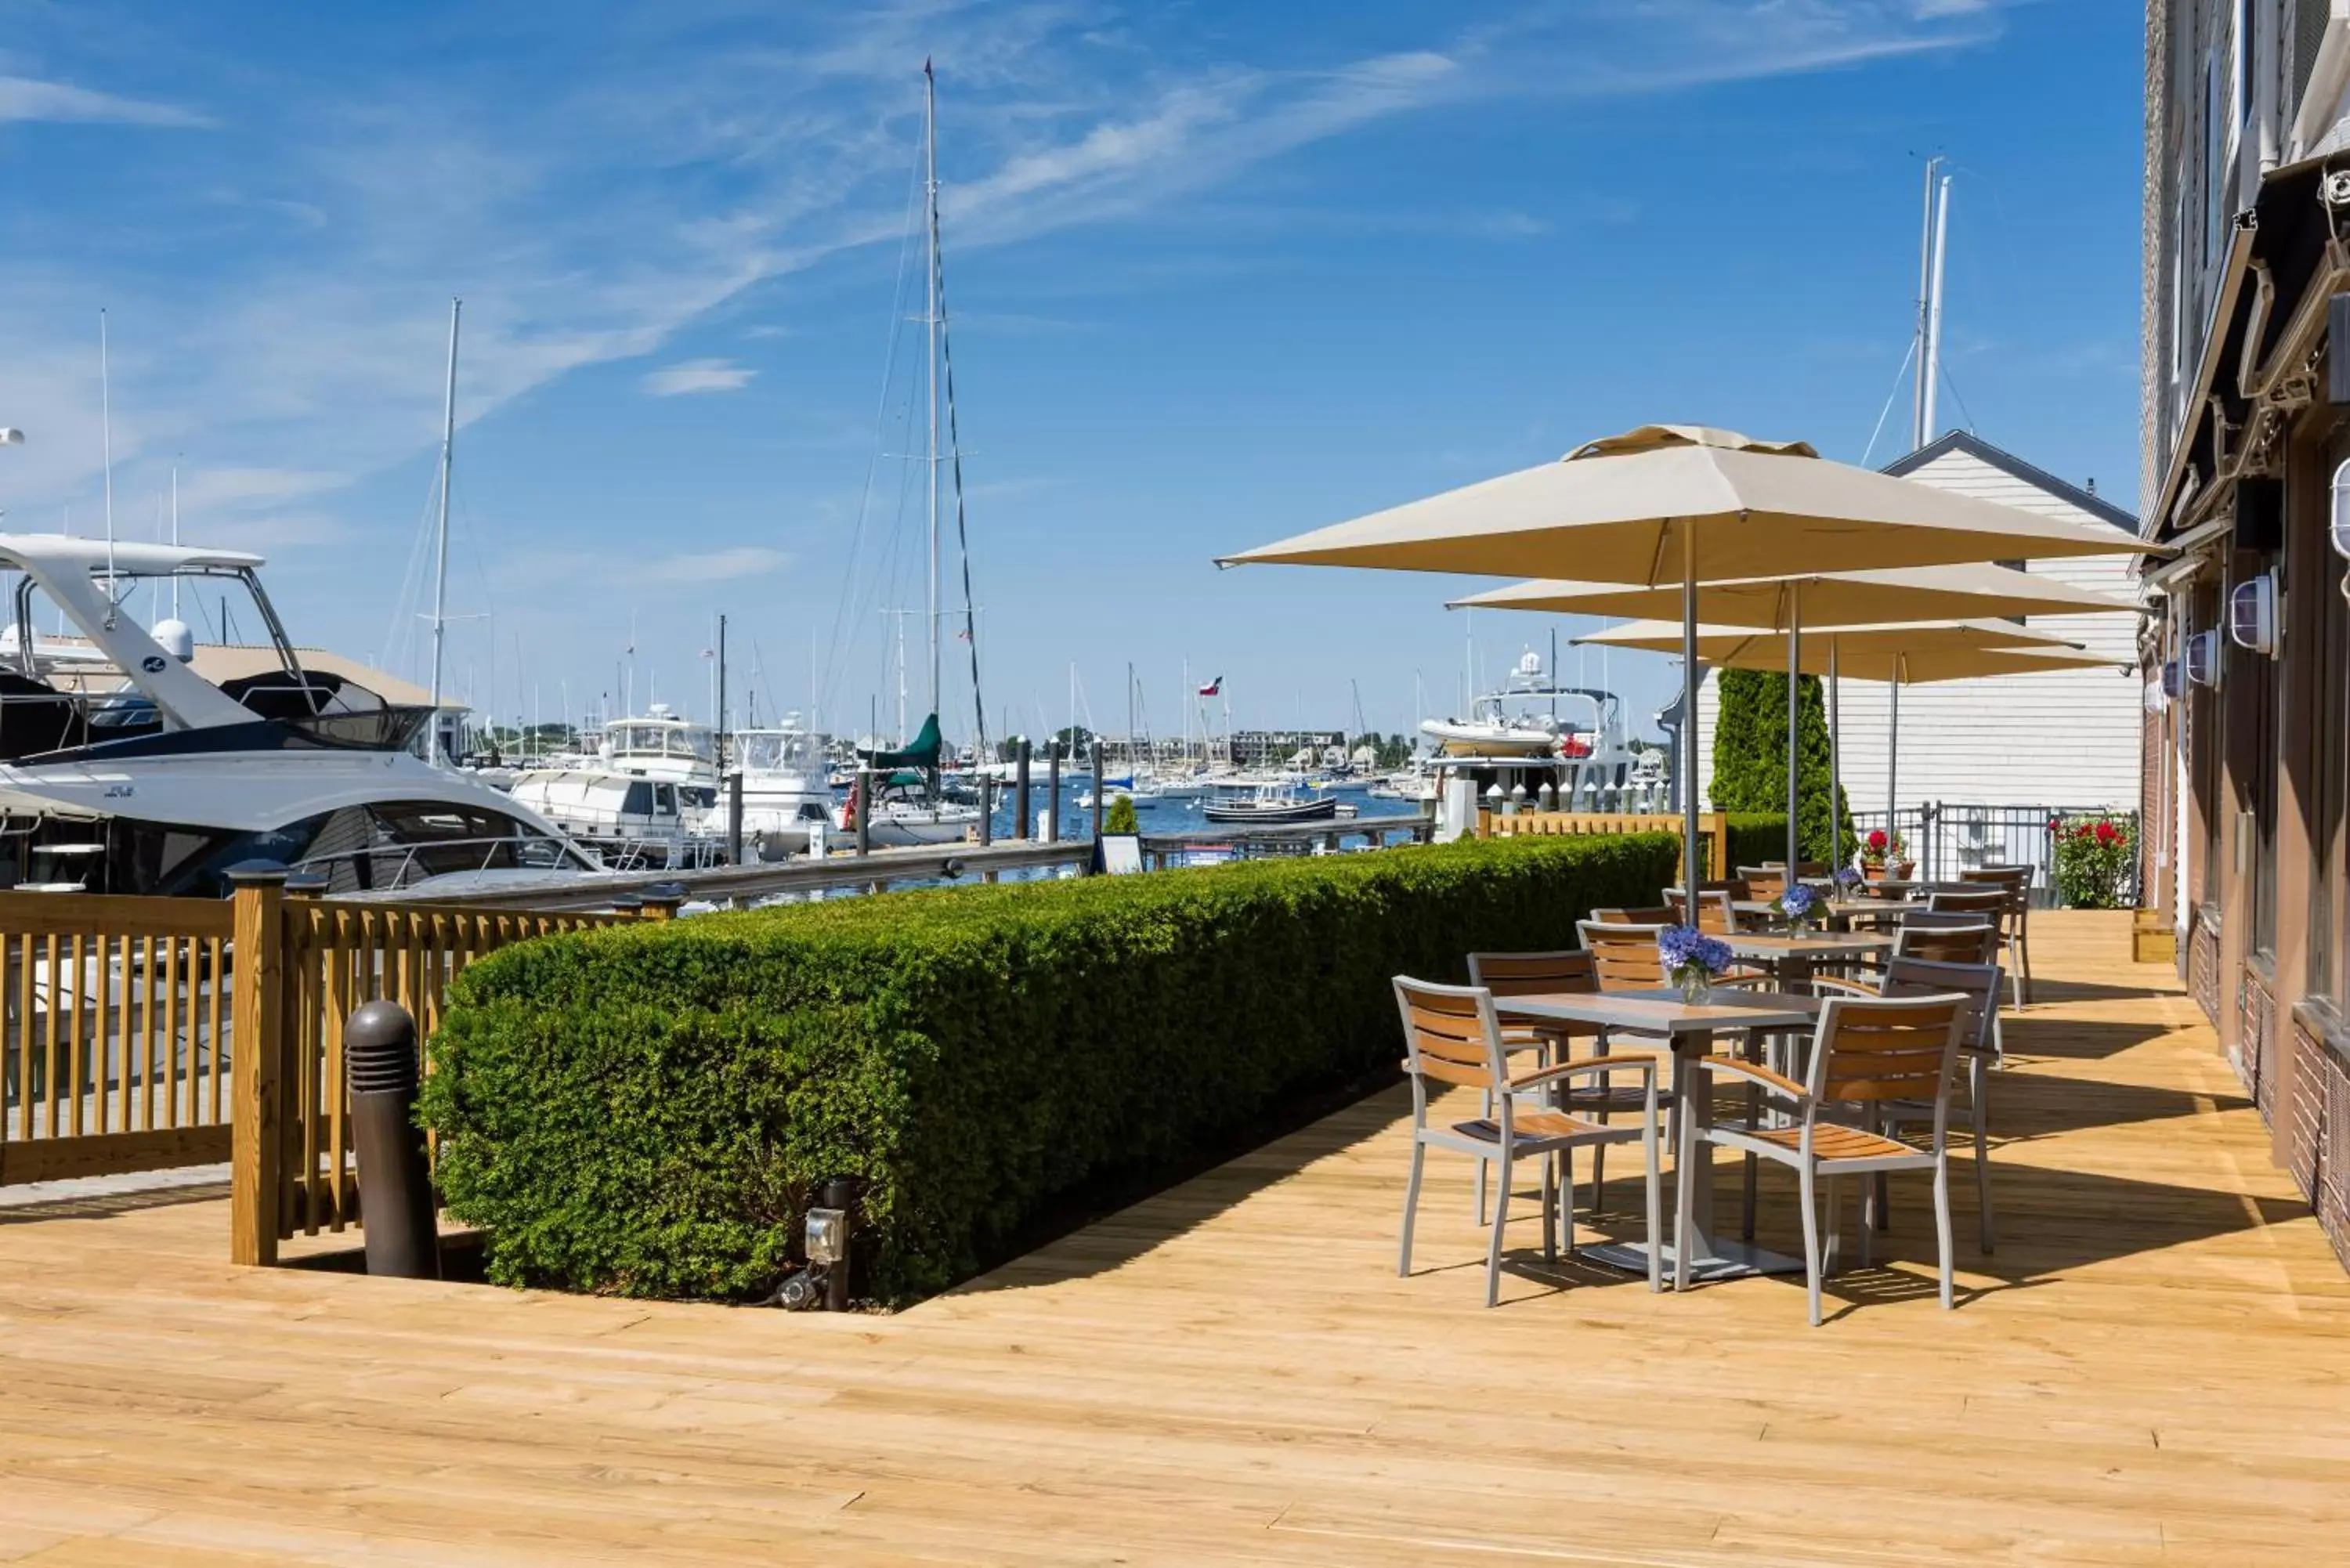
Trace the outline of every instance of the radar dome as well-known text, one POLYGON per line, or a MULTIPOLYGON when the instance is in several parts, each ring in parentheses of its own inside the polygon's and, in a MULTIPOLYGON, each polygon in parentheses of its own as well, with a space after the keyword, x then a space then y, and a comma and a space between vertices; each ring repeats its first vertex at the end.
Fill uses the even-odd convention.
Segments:
POLYGON ((175 618, 168 618, 155 624, 150 634, 164 651, 182 663, 191 662, 194 652, 194 638, 187 623, 175 618))

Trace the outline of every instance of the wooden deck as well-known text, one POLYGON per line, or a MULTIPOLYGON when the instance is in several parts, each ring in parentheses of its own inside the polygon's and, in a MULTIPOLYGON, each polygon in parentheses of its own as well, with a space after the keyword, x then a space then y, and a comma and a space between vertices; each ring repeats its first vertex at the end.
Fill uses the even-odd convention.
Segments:
MULTIPOLYGON (((2160 969, 2129 966, 2127 916, 2040 919, 2043 1001, 2008 1036, 2021 1064, 2000 1079, 1999 1254, 1974 1253, 1970 1179, 1956 1180, 1962 1305, 1939 1312, 1922 1265, 1931 1228, 1917 1185, 1897 1187, 1896 1265, 1841 1280, 1827 1325, 1807 1329, 1799 1282, 1752 1280, 1672 1297, 1596 1271, 1539 1272, 1531 1210, 1501 1308, 1482 1311, 1464 1161, 1435 1164, 1415 1278, 1392 1272, 1403 1159, 1396 1094, 1359 1106, 899 1317, 828 1317, 613 1302, 227 1265, 224 1198, 0 1215, 0 1559, 43 1564, 772 1563, 2322 1563, 2350 1557, 2350 1284, 2287 1185, 2194 1009, 2160 969)), ((1789 1235, 1790 1208, 1767 1189, 1765 1234, 1789 1235)))

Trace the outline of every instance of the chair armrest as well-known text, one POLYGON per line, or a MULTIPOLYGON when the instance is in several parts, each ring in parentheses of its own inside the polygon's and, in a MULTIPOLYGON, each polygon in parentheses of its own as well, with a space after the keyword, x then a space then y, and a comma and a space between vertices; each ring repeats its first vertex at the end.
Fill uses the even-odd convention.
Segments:
POLYGON ((1838 977, 1814 974, 1810 981, 1815 991, 1825 988, 1860 997, 1878 999, 1882 993, 1873 989, 1838 977))
POLYGON ((1658 1058, 1645 1054, 1628 1054, 1624 1055, 1579 1058, 1511 1078, 1508 1085, 1513 1092, 1533 1087, 1572 1075, 1612 1072, 1636 1072, 1652 1082, 1656 1074, 1658 1058))
POLYGON ((1776 977, 1766 971, 1748 973, 1728 974, 1715 977, 1709 984, 1717 989, 1762 986, 1767 987, 1776 984, 1776 977))
POLYGON ((1769 1091, 1787 1096, 1800 1102, 1809 1099, 1809 1091, 1794 1080, 1762 1065, 1733 1057, 1716 1055, 1690 1057, 1690 1065, 1710 1072, 1722 1072, 1751 1080, 1769 1091))

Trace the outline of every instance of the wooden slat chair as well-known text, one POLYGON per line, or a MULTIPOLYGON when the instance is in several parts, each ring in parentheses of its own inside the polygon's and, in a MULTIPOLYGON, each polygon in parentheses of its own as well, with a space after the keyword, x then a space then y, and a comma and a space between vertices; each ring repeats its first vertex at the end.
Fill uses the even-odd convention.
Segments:
MULTIPOLYGON (((1672 920, 1634 924, 1596 919, 1577 922, 1578 939, 1592 955, 1600 991, 1654 990, 1670 986, 1658 947, 1658 936, 1672 920)), ((1773 978, 1766 972, 1734 971, 1715 980, 1716 987, 1768 987, 1773 978)), ((1604 1152, 1594 1155, 1594 1188, 1604 1183, 1604 1152)), ((1661 1036, 1638 1035, 1659 1050, 1668 1049, 1670 1044, 1661 1036)), ((1761 1052, 1762 1038, 1750 1033, 1745 1043, 1750 1054, 1761 1052)), ((1600 910, 1595 913, 1603 917, 1612 911, 1600 910)), ((1671 1114, 1678 1119, 1678 1106, 1671 1114)))
POLYGON ((1656 1063, 1652 1058, 1583 1058, 1513 1075, 1491 993, 1481 988, 1444 986, 1398 976, 1393 982, 1407 1044, 1406 1067, 1413 1090, 1413 1143, 1399 1259, 1399 1274, 1410 1273, 1413 1230, 1427 1148, 1444 1147, 1497 1167, 1497 1199, 1492 1218, 1486 1270, 1486 1305, 1495 1305, 1513 1163, 1523 1158, 1543 1161, 1544 1257, 1555 1260, 1562 1219, 1569 1257, 1575 1253, 1571 1155, 1575 1149, 1638 1141, 1644 1150, 1650 1290, 1660 1289, 1659 1218, 1661 1200, 1656 1063), (1603 1126, 1545 1104, 1554 1085, 1610 1071, 1638 1073, 1645 1089, 1639 1125, 1603 1126), (1431 1126, 1429 1114, 1430 1082, 1482 1089, 1491 1096, 1495 1114, 1468 1121, 1431 1126), (1565 1179, 1554 1183, 1553 1156, 1565 1179))
POLYGON ((1918 915, 1906 915, 1896 932, 1893 956, 1967 964, 1990 964, 1998 961, 2000 930, 1995 924, 1971 917, 1959 917, 1963 923, 1947 924, 1929 919, 1922 921, 1918 915))
POLYGON ((1828 1215, 1837 1219, 1834 1183, 1845 1176, 1871 1177, 1881 1171, 1928 1170, 1933 1173, 1942 1305, 1954 1305, 1954 1278, 1948 1189, 1947 1131, 1951 1069, 1965 1023, 1965 998, 1954 994, 1894 1000, 1831 996, 1822 1008, 1803 1082, 1759 1064, 1720 1055, 1690 1058, 1693 1069, 1745 1080, 1790 1113, 1784 1125, 1764 1126, 1757 1116, 1740 1125, 1702 1126, 1684 1117, 1679 1129, 1676 1287, 1689 1285, 1685 1218, 1691 1210, 1701 1144, 1725 1147, 1793 1167, 1798 1175, 1811 1324, 1821 1323, 1820 1184, 1828 1186, 1828 1215), (1932 1106, 1930 1147, 1923 1149, 1836 1118, 1840 1107, 1856 1105, 1866 1112, 1898 1101, 1924 1101, 1932 1106))
MULTIPOLYGON (((1592 955, 1582 949, 1553 951, 1469 954, 1470 982, 1497 998, 1533 994, 1588 992, 1599 989, 1592 955)), ((1597 1025, 1559 1021, 1506 1025, 1501 1033, 1505 1052, 1513 1057, 1532 1051, 1542 1067, 1569 1058, 1573 1039, 1595 1041, 1593 1054, 1607 1054, 1604 1031, 1597 1025)), ((1597 1113, 1603 1121, 1607 1111, 1638 1109, 1638 1091, 1628 1086, 1611 1093, 1604 1079, 1588 1088, 1565 1088, 1553 1097, 1558 1107, 1580 1114, 1597 1113)), ((1476 1174, 1476 1217, 1479 1224, 1486 1223, 1486 1166, 1481 1162, 1476 1174)), ((1490 1118, 1495 1112, 1489 1090, 1482 1114, 1490 1118)))
MULTIPOLYGON (((1988 1165, 1988 1142, 1990 1068, 2001 1061, 2000 1000, 2002 977, 1999 965, 1950 963, 1908 958, 1891 960, 1875 992, 1846 981, 1826 981, 1824 988, 1856 995, 1908 996, 1956 994, 1965 998, 1959 1054, 1966 1066, 1968 1130, 1972 1137, 1978 1194, 1980 1250, 1988 1255, 1994 1248, 1994 1220, 1988 1165)), ((1934 1107, 1926 1100, 1887 1102, 1879 1107, 1884 1131, 1898 1137, 1903 1126, 1931 1122, 1934 1107)), ((1888 1229, 1890 1210, 1883 1175, 1875 1179, 1874 1229, 1888 1229)), ((1871 1219, 1863 1215, 1864 1262, 1868 1260, 1867 1237, 1871 1219)))
POLYGON ((1962 882, 1971 885, 1996 885, 2009 895, 2004 912, 2004 944, 2012 961, 2007 967, 2015 1006, 2028 1005, 2032 990, 2029 957, 2028 938, 2033 868, 2028 866, 1986 866, 1960 873, 1962 882))
MULTIPOLYGON (((1700 886, 1698 895, 1698 926, 1700 930, 1716 935, 1730 934, 1742 929, 1732 897, 1726 889, 1716 889, 1700 886)), ((1663 890, 1673 924, 1688 924, 1686 896, 1679 888, 1673 888, 1663 890)))
POLYGON ((1658 929, 1677 923, 1676 911, 1669 906, 1656 907, 1599 908, 1593 909, 1592 919, 1602 924, 1658 929))
POLYGON ((1763 901, 1776 901, 1783 893, 1787 880, 1783 865, 1755 867, 1741 867, 1736 869, 1736 878, 1747 883, 1753 899, 1763 901))

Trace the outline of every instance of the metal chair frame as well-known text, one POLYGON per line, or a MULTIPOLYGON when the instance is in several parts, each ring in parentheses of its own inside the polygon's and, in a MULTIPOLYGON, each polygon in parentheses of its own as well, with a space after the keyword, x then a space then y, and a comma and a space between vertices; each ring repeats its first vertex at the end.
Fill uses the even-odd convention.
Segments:
POLYGON ((1945 1310, 1954 1305, 1954 1274, 1948 1187, 1947 1134, 1951 1073, 1965 1021, 1963 995, 1942 994, 1898 1000, 1831 996, 1822 1009, 1803 1081, 1738 1058, 1719 1055, 1690 1058, 1693 1070, 1742 1079, 1787 1112, 1787 1122, 1767 1127, 1753 1115, 1744 1127, 1699 1125, 1695 1118, 1683 1118, 1678 1131, 1676 1289, 1689 1285, 1684 1220, 1692 1206, 1700 1145, 1723 1147, 1794 1168, 1799 1180, 1810 1322, 1821 1324, 1822 1263, 1819 1186, 1826 1182, 1830 1220, 1838 1218, 1834 1185, 1839 1179, 1911 1169, 1932 1172, 1939 1257, 1939 1295, 1945 1310), (1921 1150, 1827 1114, 1855 1105, 1873 1122, 1885 1102, 1920 1098, 1914 1091, 1929 1085, 1933 1110, 1930 1147, 1921 1150))
POLYGON ((1491 1224, 1486 1265, 1486 1306, 1496 1305, 1513 1167, 1522 1158, 1543 1160, 1544 1254, 1555 1261, 1562 1220, 1569 1258, 1575 1253, 1571 1162, 1562 1160, 1565 1180, 1555 1185, 1552 1156, 1567 1156, 1575 1148, 1638 1141, 1644 1152, 1650 1290, 1661 1289, 1660 1231, 1661 1191, 1656 1065, 1654 1059, 1598 1057, 1573 1060, 1513 1076, 1492 993, 1482 988, 1441 985, 1398 976, 1393 982, 1407 1047, 1406 1069, 1413 1093, 1413 1140, 1399 1256, 1399 1275, 1409 1276, 1425 1154, 1430 1147, 1448 1149, 1498 1167, 1497 1198, 1491 1224), (1551 1107, 1554 1088, 1575 1077, 1629 1070, 1641 1075, 1644 1111, 1640 1126, 1602 1127, 1551 1107), (1430 1125, 1428 1083, 1431 1081, 1486 1090, 1492 1096, 1492 1116, 1441 1126, 1430 1125))

